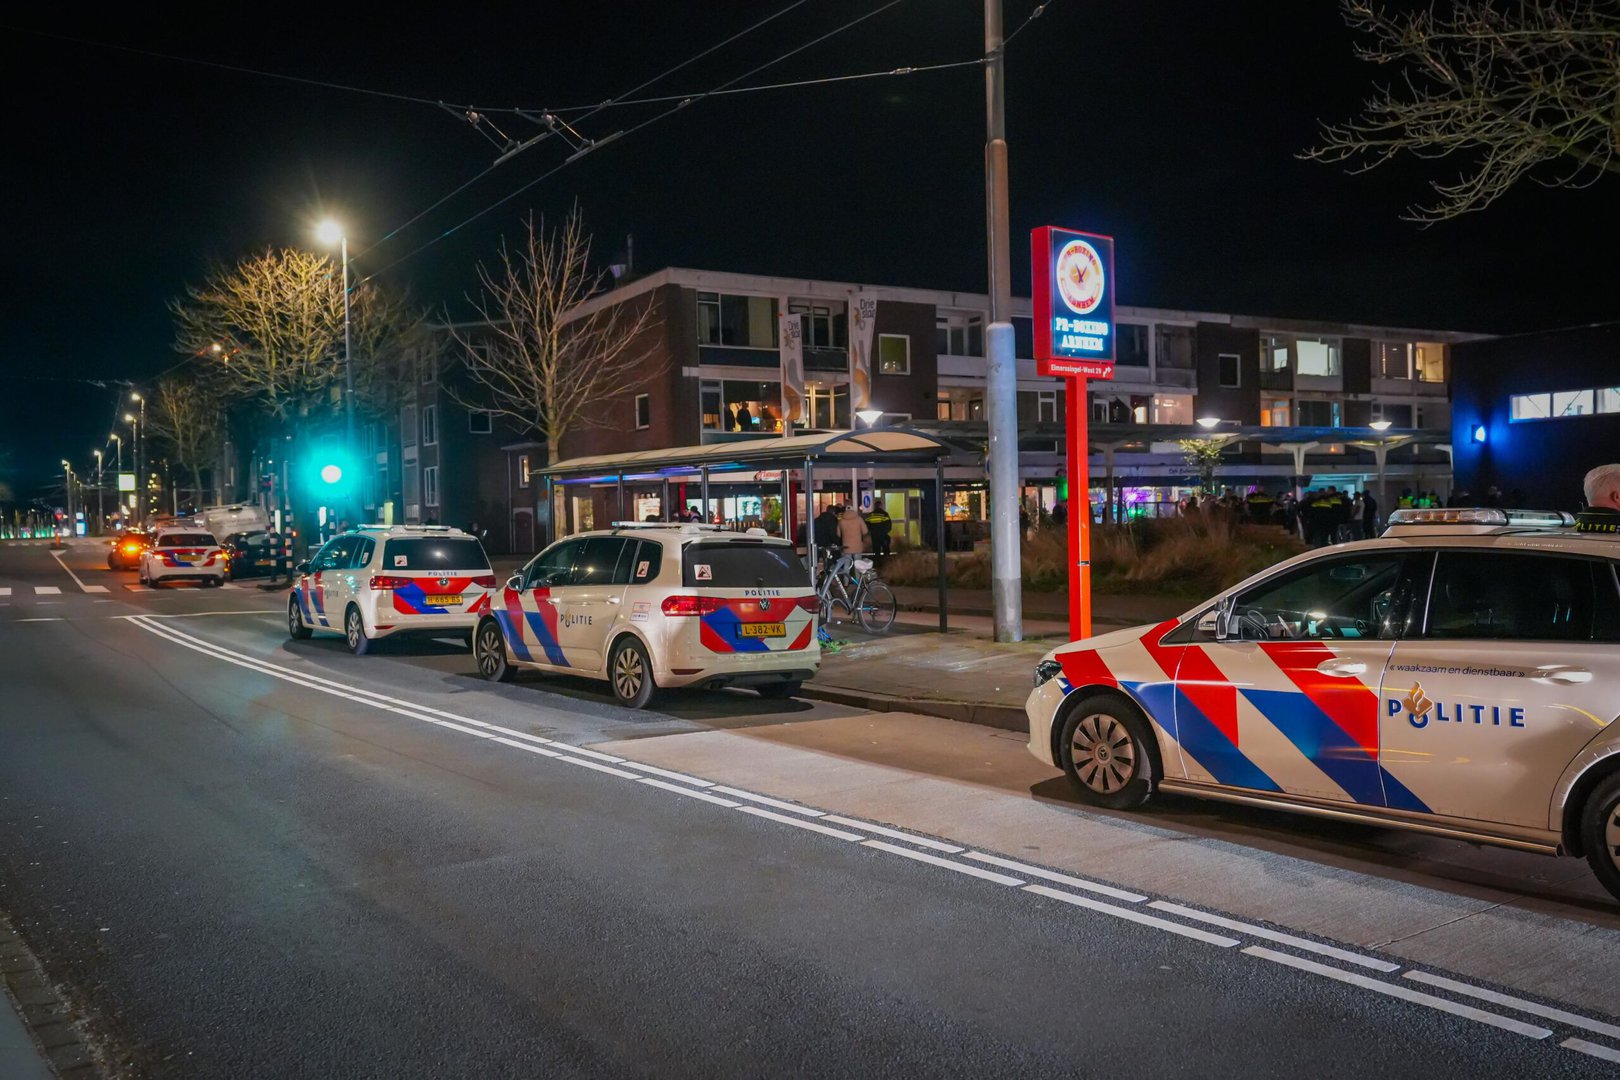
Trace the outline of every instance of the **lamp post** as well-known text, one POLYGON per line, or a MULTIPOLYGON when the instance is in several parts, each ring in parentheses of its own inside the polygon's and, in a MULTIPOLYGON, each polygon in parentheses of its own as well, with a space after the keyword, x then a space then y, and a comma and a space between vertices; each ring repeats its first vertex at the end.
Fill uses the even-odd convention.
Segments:
POLYGON ((65 459, 61 461, 64 471, 64 483, 66 514, 68 527, 70 534, 74 531, 74 516, 72 477, 72 469, 69 461, 65 459))
POLYGON ((145 412, 146 401, 140 393, 131 391, 131 400, 139 404, 138 415, 126 413, 125 419, 134 425, 135 447, 135 465, 137 476, 137 523, 144 525, 146 521, 146 493, 147 487, 145 473, 145 435, 146 431, 145 412))
POLYGON ((349 270, 346 233, 337 222, 329 219, 320 224, 316 233, 321 241, 329 246, 335 243, 340 247, 344 307, 345 439, 346 456, 353 461, 356 448, 354 381, 351 350, 352 346, 349 270))
POLYGON ((98 503, 98 510, 96 526, 96 534, 101 535, 104 531, 105 524, 104 505, 104 489, 103 452, 100 448, 93 451, 96 461, 96 476, 98 503))

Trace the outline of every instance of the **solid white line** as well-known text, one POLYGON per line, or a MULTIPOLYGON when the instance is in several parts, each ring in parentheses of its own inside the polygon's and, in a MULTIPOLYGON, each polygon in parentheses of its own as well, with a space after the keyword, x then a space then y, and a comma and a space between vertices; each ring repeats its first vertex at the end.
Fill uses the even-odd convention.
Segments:
MULTIPOLYGON (((869 839, 862 841, 862 846, 873 848, 932 865, 952 870, 971 876, 1010 886, 1017 886, 1023 884, 1022 880, 950 860, 942 859, 929 854, 902 847, 882 841, 869 839)), ((833 817, 829 815, 821 820, 843 822, 847 820, 833 817)))
POLYGON ((35 591, 36 595, 59 595, 61 591, 57 586, 42 585, 40 586, 35 586, 35 591))
POLYGON ((1552 1035, 1551 1030, 1414 990, 1402 985, 1386 982, 1259 946, 1250 946, 1243 949, 1244 953, 1309 972, 1476 1021, 1534 1039, 1545 1039, 1552 1035))
POLYGON ((31 617, 14 620, 11 621, 20 623, 29 622, 27 623, 37 622, 60 621, 64 621, 63 617, 31 617))
POLYGON ((830 836, 847 841, 860 841, 864 839, 862 835, 829 827, 816 822, 778 813, 755 806, 736 806, 739 811, 759 817, 830 836))
MULTIPOLYGON (((52 554, 61 567, 82 590, 89 591, 82 580, 69 568, 68 568, 63 560, 60 552, 53 551, 52 554)), ((58 591, 53 588, 52 591, 58 591)))
POLYGON ((559 760, 622 778, 633 779, 641 779, 638 774, 581 758, 574 757, 564 754, 557 754, 559 760))
MULTIPOLYGON (((183 613, 148 613, 137 617, 133 616, 109 616, 109 618, 120 618, 132 621, 137 618, 145 620, 172 619, 218 616, 271 615, 281 615, 280 609, 254 609, 238 611, 210 611, 183 613)), ((111 601, 97 601, 97 603, 103 603, 111 601)))
POLYGON ((1250 923, 1211 914, 1178 904, 1164 901, 1154 901, 1148 905, 1153 908, 1286 945, 1385 973, 1398 971, 1402 966, 1351 951, 1326 945, 1300 937, 1269 929, 1250 923))
POLYGON ((1480 999, 1613 1038, 1620 1038, 1620 1027, 1527 1000, 1422 971, 1409 971, 1404 974, 1405 978, 1480 999))
POLYGON ((1620 1063, 1620 1050, 1587 1041, 1579 1038, 1571 1037, 1562 1041, 1559 1045, 1609 1062, 1620 1063))
POLYGON ((730 808, 738 808, 739 804, 731 800, 722 798, 709 794, 708 792, 650 777, 627 774, 635 777, 638 782, 690 797, 730 808))
POLYGON ((961 853, 964 849, 958 846, 922 837, 918 837, 898 830, 836 815, 828 814, 824 816, 825 821, 838 824, 903 841, 922 847, 951 854, 961 853))
POLYGON ((699 788, 714 788, 719 791, 712 782, 694 777, 685 774, 651 766, 637 762, 632 764, 639 770, 679 781, 699 788))
POLYGON ((1148 898, 1143 895, 1081 879, 997 856, 975 851, 966 851, 962 857, 984 862, 1031 876, 1102 894, 1131 903, 1140 903, 1148 898))
POLYGON ((106 586, 94 584, 81 586, 86 593, 106 593, 110 590, 106 586))
POLYGON ((1138 909, 1121 907, 1078 895, 1061 891, 1042 885, 1025 885, 1023 890, 1081 907, 1220 947, 1231 947, 1239 945, 1240 941, 1147 914, 1138 909))
POLYGON ((555 758, 563 756, 543 747, 517 741, 501 736, 495 736, 491 741, 532 753, 555 758))
POLYGON ((808 817, 823 817, 823 811, 733 788, 718 784, 712 789, 735 797, 808 817))

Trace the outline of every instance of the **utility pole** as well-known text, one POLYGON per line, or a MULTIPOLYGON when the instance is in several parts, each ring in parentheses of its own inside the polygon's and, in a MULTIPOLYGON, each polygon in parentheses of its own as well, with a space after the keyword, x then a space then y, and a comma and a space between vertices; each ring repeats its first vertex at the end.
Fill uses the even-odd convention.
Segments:
POLYGON ((986 397, 991 525, 991 576, 995 641, 1002 642, 1022 641, 1021 544, 1018 507, 1020 498, 1017 411, 1016 347, 1011 312, 1008 158, 1004 114, 1005 80, 1001 0, 985 0, 985 78, 987 111, 985 157, 986 218, 989 277, 990 320, 986 336, 986 397))
POLYGON ((103 452, 100 448, 94 451, 96 462, 96 482, 98 502, 98 509, 95 534, 100 536, 105 530, 103 452))

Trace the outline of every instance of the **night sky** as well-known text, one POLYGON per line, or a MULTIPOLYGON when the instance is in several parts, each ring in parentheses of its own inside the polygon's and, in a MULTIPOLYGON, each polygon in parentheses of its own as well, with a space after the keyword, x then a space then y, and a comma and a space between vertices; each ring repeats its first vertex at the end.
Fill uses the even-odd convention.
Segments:
MULTIPOLYGON (((497 151, 464 121, 432 106, 308 86, 40 36, 28 29, 461 104, 565 109, 619 94, 790 3, 552 2, 509 11, 471 5, 386 15, 266 7, 111 21, 62 20, 10 25, 0 37, 0 70, 7 106, 5 269, 0 306, 0 474, 21 496, 51 479, 64 455, 85 469, 118 413, 117 388, 83 380, 146 380, 176 362, 166 302, 209 267, 273 245, 311 244, 312 223, 328 212, 349 224, 358 273, 377 273, 438 310, 458 311, 476 265, 529 209, 555 215, 578 199, 605 257, 633 232, 638 271, 668 265, 983 291, 983 75, 975 68, 708 99, 601 149, 422 252, 415 249, 557 165, 566 154, 550 142, 508 162, 398 236, 383 236, 491 163, 497 151)), ((1398 216, 1427 193, 1416 165, 1356 177, 1293 156, 1316 138, 1317 120, 1347 118, 1379 72, 1351 58, 1351 36, 1331 3, 1057 0, 1008 47, 1008 105, 1015 267, 1025 267, 1028 229, 1049 222, 1115 235, 1121 303, 1493 332, 1525 331, 1615 318, 1620 272, 1612 255, 1614 182, 1580 192, 1524 186, 1483 214, 1422 230, 1398 216)), ((764 83, 970 59, 982 52, 982 8, 978 0, 907 0, 747 81, 764 83)), ((883 4, 884 0, 812 0, 647 90, 649 94, 705 91, 883 4)), ((581 127, 601 139, 668 106, 608 109, 581 127)), ((1035 7, 1033 0, 1004 0, 1009 32, 1035 7)), ((538 130, 519 118, 496 117, 512 135, 538 130)))

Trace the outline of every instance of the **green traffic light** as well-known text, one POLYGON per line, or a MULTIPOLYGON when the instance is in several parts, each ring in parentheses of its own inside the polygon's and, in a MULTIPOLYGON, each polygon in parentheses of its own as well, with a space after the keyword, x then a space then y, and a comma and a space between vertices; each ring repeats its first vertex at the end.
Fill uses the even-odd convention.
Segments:
POLYGON ((320 471, 320 477, 325 483, 334 485, 340 482, 343 476, 343 471, 341 467, 336 464, 326 464, 320 471))

